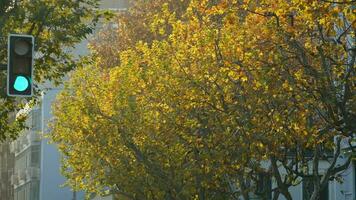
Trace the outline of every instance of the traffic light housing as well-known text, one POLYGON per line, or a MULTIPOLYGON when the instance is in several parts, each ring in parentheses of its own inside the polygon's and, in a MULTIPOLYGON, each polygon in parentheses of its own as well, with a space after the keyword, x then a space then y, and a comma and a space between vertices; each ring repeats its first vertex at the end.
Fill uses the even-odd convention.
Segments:
POLYGON ((7 95, 10 96, 29 97, 33 95, 33 66, 34 44, 34 40, 33 36, 29 35, 24 35, 10 34, 8 38, 8 57, 7 80, 7 95))

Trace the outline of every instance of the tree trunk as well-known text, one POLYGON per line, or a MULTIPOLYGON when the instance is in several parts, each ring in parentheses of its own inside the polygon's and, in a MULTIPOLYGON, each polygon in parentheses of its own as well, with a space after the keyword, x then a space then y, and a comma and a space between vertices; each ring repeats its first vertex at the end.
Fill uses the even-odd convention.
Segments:
POLYGON ((240 186, 241 193, 243 197, 244 200, 249 200, 249 193, 245 184, 243 177, 243 175, 237 175, 239 184, 240 186))
POLYGON ((278 198, 280 194, 281 193, 277 190, 276 190, 273 195, 273 200, 278 200, 278 198))
POLYGON ((285 188, 281 189, 281 194, 288 200, 293 200, 291 195, 288 190, 288 188, 284 187, 285 188))
POLYGON ((320 193, 315 191, 315 189, 310 199, 308 200, 319 200, 320 199, 319 195, 320 193))
POLYGON ((292 198, 288 190, 288 186, 282 181, 282 178, 278 168, 277 161, 277 159, 273 156, 270 157, 270 158, 272 170, 273 175, 275 178, 277 182, 277 186, 280 193, 288 200, 292 200, 292 198))

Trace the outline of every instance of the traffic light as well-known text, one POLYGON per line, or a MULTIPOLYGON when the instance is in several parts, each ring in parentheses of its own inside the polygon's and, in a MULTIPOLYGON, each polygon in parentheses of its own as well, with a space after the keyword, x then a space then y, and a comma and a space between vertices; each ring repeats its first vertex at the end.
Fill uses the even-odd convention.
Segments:
POLYGON ((28 35, 24 35, 10 34, 8 38, 8 56, 7 79, 7 95, 10 96, 28 97, 32 96, 33 92, 33 84, 32 86, 33 79, 32 77, 33 73, 33 64, 34 44, 34 40, 33 36, 28 35))

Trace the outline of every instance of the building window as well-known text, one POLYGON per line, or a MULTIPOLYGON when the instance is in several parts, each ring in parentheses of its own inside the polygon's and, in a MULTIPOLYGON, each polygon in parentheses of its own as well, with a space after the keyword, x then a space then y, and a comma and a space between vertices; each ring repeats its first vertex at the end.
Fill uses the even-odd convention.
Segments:
MULTIPOLYGON (((309 200, 312 195, 313 191, 314 191, 314 187, 313 176, 308 176, 303 178, 303 200, 309 200)), ((328 188, 328 183, 323 189, 322 187, 320 192, 319 199, 322 200, 328 200, 329 195, 327 194, 329 193, 328 188)))
POLYGON ((20 155, 16 156, 15 165, 15 171, 22 171, 26 169, 26 168, 29 164, 29 159, 28 150, 23 151, 20 155))
POLYGON ((30 192, 31 200, 38 200, 39 198, 39 181, 35 181, 31 182, 31 188, 30 192))
POLYGON ((42 126, 41 119, 41 110, 39 109, 35 109, 31 111, 32 115, 32 122, 31 126, 32 130, 36 131, 40 131, 41 129, 41 124, 42 126))
POLYGON ((21 186, 15 190, 14 195, 14 200, 38 200, 39 198, 39 181, 32 181, 34 182, 29 182, 21 186))
POLYGON ((34 146, 32 146, 31 151, 31 166, 34 167, 39 167, 40 165, 40 146, 38 145, 34 146))
POLYGON ((114 0, 116 1, 108 0, 102 0, 101 3, 101 8, 108 9, 127 9, 129 6, 129 0, 114 0))
POLYGON ((15 195, 16 199, 14 200, 26 200, 26 196, 25 192, 26 194, 25 186, 20 187, 16 192, 15 190, 15 195))

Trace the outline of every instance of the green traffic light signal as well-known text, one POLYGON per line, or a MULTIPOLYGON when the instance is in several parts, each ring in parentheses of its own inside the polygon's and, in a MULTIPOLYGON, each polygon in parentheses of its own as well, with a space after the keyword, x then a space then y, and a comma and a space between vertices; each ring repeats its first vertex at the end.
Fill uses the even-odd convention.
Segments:
POLYGON ((22 76, 17 76, 15 80, 14 85, 13 84, 14 89, 20 92, 22 92, 29 88, 29 82, 26 77, 22 76))
POLYGON ((30 35, 26 35, 10 34, 8 41, 8 55, 7 88, 7 96, 24 97, 28 97, 32 96, 33 92, 32 78, 33 74, 33 66, 34 44, 34 38, 30 35))

